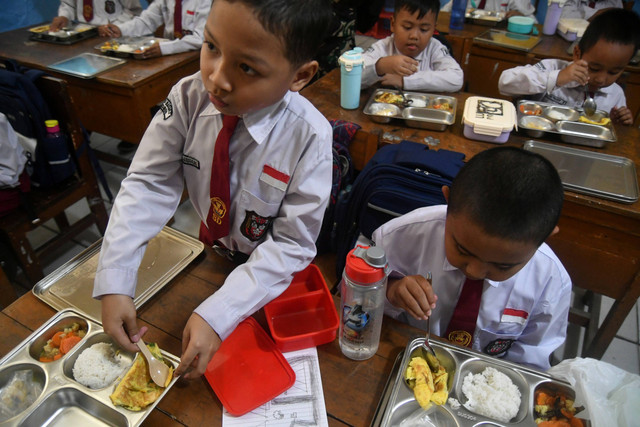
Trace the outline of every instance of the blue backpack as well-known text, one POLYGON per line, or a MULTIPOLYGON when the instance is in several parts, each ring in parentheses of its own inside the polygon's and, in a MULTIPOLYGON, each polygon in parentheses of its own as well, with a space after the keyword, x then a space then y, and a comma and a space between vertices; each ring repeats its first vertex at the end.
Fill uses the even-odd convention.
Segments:
POLYGON ((421 207, 447 203, 442 193, 442 186, 450 186, 453 179, 463 165, 465 154, 444 149, 432 150, 426 145, 405 140, 397 144, 388 145, 380 148, 358 175, 350 189, 341 194, 335 209, 335 222, 337 226, 334 236, 337 258, 337 276, 341 277, 347 254, 352 248, 361 233, 369 239, 374 231, 385 222, 421 207))

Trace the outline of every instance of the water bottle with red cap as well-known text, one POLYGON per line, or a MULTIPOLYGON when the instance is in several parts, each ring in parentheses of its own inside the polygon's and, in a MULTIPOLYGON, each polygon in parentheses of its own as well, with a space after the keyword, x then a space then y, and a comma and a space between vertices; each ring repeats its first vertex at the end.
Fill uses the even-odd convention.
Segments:
POLYGON ((339 342, 341 350, 345 356, 355 360, 364 360, 373 356, 378 348, 383 317, 388 268, 385 252, 381 247, 358 246, 348 253, 340 286, 341 298, 341 316, 339 336, 339 342))

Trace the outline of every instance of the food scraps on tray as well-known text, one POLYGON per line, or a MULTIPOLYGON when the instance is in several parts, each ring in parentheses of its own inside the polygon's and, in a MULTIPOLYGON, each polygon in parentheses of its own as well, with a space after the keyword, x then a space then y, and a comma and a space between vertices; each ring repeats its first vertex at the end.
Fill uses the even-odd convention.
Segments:
POLYGON ((436 109, 448 111, 452 111, 453 109, 451 105, 447 102, 444 102, 440 103, 434 103, 431 107, 431 108, 436 109))
POLYGON ((56 332, 47 342, 40 353, 39 360, 41 362, 51 362, 60 358, 71 350, 86 335, 87 331, 86 329, 82 329, 78 323, 74 323, 69 327, 65 328, 61 331, 56 332))
POLYGON ((398 105, 402 105, 404 100, 403 101, 403 97, 399 94, 397 94, 390 92, 382 92, 377 95, 376 94, 375 101, 377 102, 393 104, 398 105))
POLYGON ((414 395, 417 401, 423 409, 428 409, 433 402, 438 405, 442 405, 446 403, 448 396, 447 381, 448 383, 448 374, 443 366, 438 363, 437 366, 430 367, 425 358, 418 356, 412 357, 405 373, 405 377, 410 387, 414 390, 414 395))
POLYGON ((165 389, 169 384, 173 376, 173 366, 165 361, 163 359, 160 348, 154 343, 147 343, 147 346, 155 358, 164 362, 170 367, 170 374, 167 379, 167 383, 165 387, 161 387, 154 383, 150 376, 147 361, 141 353, 137 353, 133 363, 114 391, 110 396, 112 403, 117 406, 121 406, 132 411, 140 411, 154 402, 161 396, 165 389))
POLYGON ((574 401, 562 392, 541 389, 536 391, 535 396, 535 402, 534 411, 536 424, 540 427, 583 427, 584 425, 581 419, 574 417, 577 411, 574 405, 574 401))

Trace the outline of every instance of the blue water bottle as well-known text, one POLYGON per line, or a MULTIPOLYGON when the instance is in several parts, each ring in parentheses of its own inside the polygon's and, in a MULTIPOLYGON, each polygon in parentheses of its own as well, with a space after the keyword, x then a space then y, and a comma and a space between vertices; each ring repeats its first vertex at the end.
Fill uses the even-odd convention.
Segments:
POLYGON ((361 88, 361 84, 362 70, 364 61, 362 55, 363 49, 359 47, 355 48, 344 53, 340 56, 339 61, 341 69, 341 107, 345 109, 356 109, 359 107, 361 88))
POLYGON ((467 0, 451 0, 452 2, 450 21, 449 27, 452 29, 463 30, 465 17, 466 12, 467 0))

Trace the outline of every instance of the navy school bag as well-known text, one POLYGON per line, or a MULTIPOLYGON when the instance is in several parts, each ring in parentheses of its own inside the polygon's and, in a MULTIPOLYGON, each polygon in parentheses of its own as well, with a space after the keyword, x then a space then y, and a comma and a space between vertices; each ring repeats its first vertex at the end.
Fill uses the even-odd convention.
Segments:
POLYGON ((464 163, 465 154, 444 149, 432 150, 426 145, 405 140, 397 144, 387 145, 378 150, 356 178, 349 191, 343 193, 337 203, 335 214, 335 237, 337 260, 337 276, 341 277, 347 254, 353 247, 360 233, 370 239, 374 230, 389 220, 421 207, 447 203, 440 188, 450 184, 464 163))

